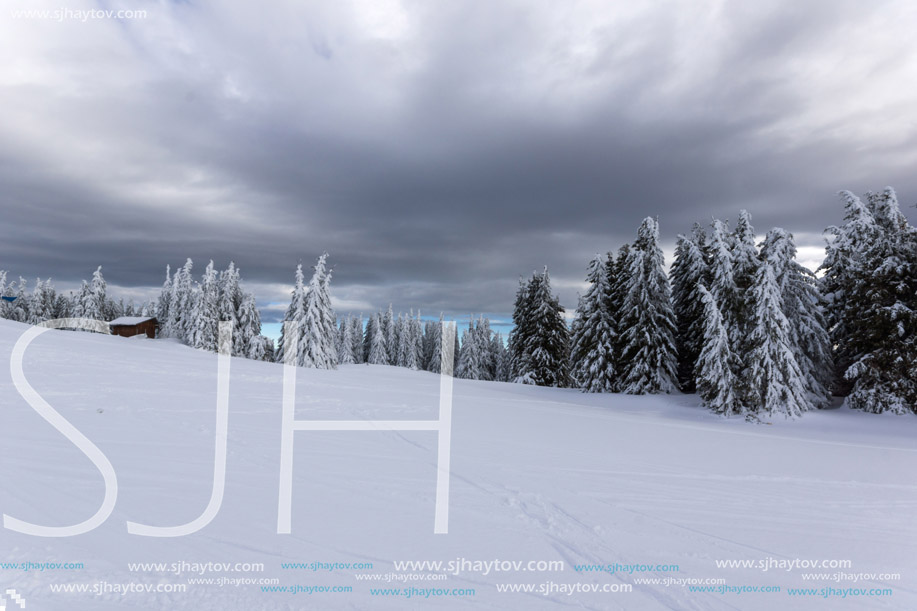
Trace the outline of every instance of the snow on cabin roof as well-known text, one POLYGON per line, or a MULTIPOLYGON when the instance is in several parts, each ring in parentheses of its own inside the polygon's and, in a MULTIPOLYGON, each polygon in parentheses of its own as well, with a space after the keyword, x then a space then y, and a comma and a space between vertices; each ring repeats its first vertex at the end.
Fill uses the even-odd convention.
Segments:
POLYGON ((120 317, 108 323, 111 326, 131 326, 139 324, 154 319, 151 317, 120 317))

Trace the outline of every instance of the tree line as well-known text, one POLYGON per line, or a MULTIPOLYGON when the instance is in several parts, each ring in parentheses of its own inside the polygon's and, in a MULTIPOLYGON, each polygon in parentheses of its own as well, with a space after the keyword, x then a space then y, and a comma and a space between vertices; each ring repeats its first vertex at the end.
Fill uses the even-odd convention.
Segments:
POLYGON ((832 394, 844 396, 847 406, 871 412, 917 413, 917 232, 902 214, 893 188, 867 194, 864 201, 847 191, 840 193, 846 209, 844 225, 827 229, 830 238, 820 277, 797 262, 793 235, 775 227, 757 244, 749 213, 742 211, 733 231, 724 220, 716 220, 706 229, 697 224, 689 235, 678 235, 674 264, 666 275, 656 218, 645 218, 633 243, 622 246, 616 254, 595 255, 586 272, 588 288, 580 298, 571 327, 565 325, 564 310, 552 293, 547 268, 519 284, 509 345, 512 380, 520 383, 579 388, 586 392, 667 393, 675 390, 698 393, 704 405, 716 413, 750 418, 780 413, 792 418, 829 404, 832 394))

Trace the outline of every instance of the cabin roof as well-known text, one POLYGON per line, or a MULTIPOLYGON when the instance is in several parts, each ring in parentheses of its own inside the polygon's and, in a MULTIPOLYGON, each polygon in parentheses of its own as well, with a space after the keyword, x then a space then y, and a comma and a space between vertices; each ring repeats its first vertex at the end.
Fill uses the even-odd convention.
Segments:
POLYGON ((155 319, 152 317, 120 317, 107 323, 111 326, 132 326, 155 319))

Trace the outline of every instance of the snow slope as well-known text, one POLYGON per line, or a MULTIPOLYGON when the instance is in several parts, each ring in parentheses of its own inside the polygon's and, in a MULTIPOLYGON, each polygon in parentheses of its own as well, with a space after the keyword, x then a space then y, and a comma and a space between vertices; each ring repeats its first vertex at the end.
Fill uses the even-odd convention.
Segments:
MULTIPOLYGON (((91 533, 64 539, 38 538, 0 529, 0 563, 82 562, 82 570, 0 568, 1 590, 15 589, 33 609, 774 609, 917 609, 917 418, 872 415, 840 409, 807 414, 802 420, 761 425, 719 419, 702 410, 694 396, 633 397, 455 380, 450 534, 433 535, 436 432, 296 432, 292 535, 276 535, 282 366, 232 359, 226 495, 218 517, 199 533, 179 538, 148 538, 127 534, 126 521, 167 526, 193 521, 207 505, 212 483, 217 357, 167 341, 140 340, 51 330, 37 339, 25 355, 25 373, 34 388, 104 452, 118 473, 119 497, 111 518, 91 533), (444 581, 368 582, 365 576, 431 571, 394 569, 393 560, 563 560, 563 571, 465 571, 444 581), (190 585, 184 593, 52 592, 53 585, 80 584, 112 589, 113 584, 188 584, 188 577, 278 579, 281 587, 351 586, 352 592, 264 592, 261 585, 190 585), (804 581, 802 572, 836 573, 837 569, 717 568, 715 560, 768 560, 850 559, 846 574, 899 573, 901 579, 877 578, 856 582, 804 581), (264 563, 264 572, 208 572, 203 575, 128 570, 129 562, 264 563), (781 592, 691 592, 688 586, 636 583, 647 578, 724 579, 729 587, 781 586, 781 592), (788 589, 801 588, 892 588, 889 596, 790 596, 788 589), (474 588, 474 596, 373 595, 370 588, 474 588), (560 584, 633 584, 631 592, 565 594, 560 584), (574 564, 649 564, 654 570, 632 573, 575 571, 574 564), (283 569, 286 563, 372 563, 372 569, 283 569), (497 592, 498 584, 547 584, 556 584, 550 594, 497 592), (654 569, 662 565, 678 565, 678 571, 654 569)), ((0 449, 0 512, 43 525, 79 523, 97 510, 102 498, 102 478, 89 460, 30 408, 14 389, 8 364, 13 345, 28 326, 0 320, 0 449)), ((438 375, 381 366, 351 365, 335 371, 299 370, 296 419, 435 419, 439 385, 438 375)))

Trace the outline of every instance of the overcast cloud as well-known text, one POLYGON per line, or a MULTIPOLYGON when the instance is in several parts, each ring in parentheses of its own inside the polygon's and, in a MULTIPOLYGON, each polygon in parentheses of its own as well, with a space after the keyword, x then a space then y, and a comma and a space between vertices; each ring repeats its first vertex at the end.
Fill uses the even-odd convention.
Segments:
POLYGON ((146 10, 142 19, 38 19, 14 14, 18 9, 61 9, 61 1, 10 0, 0 14, 0 268, 29 278, 52 276, 59 288, 71 286, 101 264, 110 286, 139 298, 161 285, 165 266, 193 258, 199 272, 211 257, 221 268, 234 259, 270 318, 278 314, 297 262, 309 265, 326 249, 335 268, 333 290, 338 310, 368 311, 388 305, 461 315, 471 312, 508 313, 519 276, 547 264, 565 305, 572 308, 590 257, 632 240, 641 218, 658 214, 666 248, 694 222, 750 211, 759 234, 776 224, 794 232, 807 260, 817 259, 824 226, 842 221, 836 191, 896 187, 903 206, 917 202, 917 4, 910 2, 555 2, 349 1, 321 2, 64 2, 68 9, 146 10))

